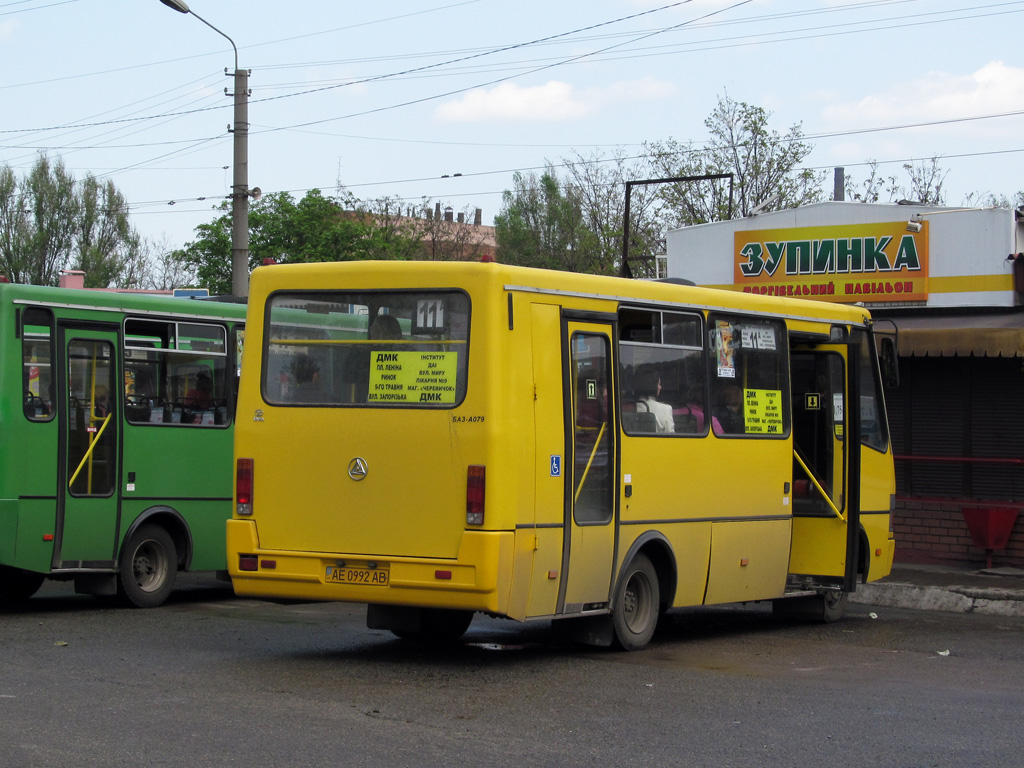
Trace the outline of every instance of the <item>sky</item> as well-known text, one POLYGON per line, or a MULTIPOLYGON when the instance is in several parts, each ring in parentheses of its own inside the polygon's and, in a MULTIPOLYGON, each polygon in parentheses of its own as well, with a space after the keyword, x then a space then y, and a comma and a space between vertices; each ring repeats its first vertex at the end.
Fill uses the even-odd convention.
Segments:
POLYGON ((250 71, 248 186, 300 198, 313 188, 333 196, 340 183, 362 200, 392 195, 416 206, 424 197, 457 210, 480 208, 490 224, 516 171, 531 172, 572 157, 639 156, 644 142, 670 139, 700 146, 709 138, 704 122, 721 96, 767 109, 771 128, 783 133, 798 124, 814 148, 804 166, 827 172, 839 165, 859 184, 875 159, 882 174, 906 178, 902 165, 939 157, 948 205, 962 205, 972 193, 1012 196, 1024 188, 1024 58, 1020 51, 1024 0, 688 0, 391 0, 385 3, 338 0, 187 0, 192 14, 179 13, 156 0, 0 0, 0 162, 24 176, 42 151, 76 175, 112 179, 129 201, 133 226, 159 248, 181 248, 231 191, 233 158, 231 78, 236 56, 226 35, 237 45, 238 66, 250 71))

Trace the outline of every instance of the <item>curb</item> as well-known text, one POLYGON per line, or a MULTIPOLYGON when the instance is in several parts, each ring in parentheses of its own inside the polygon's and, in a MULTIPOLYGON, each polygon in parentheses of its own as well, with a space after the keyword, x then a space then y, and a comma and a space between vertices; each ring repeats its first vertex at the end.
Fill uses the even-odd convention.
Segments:
POLYGON ((888 607, 961 613, 975 613, 1002 616, 1024 616, 1024 591, 995 588, 986 588, 955 586, 945 587, 921 587, 910 583, 888 582, 882 583, 861 584, 849 598, 851 603, 888 607))

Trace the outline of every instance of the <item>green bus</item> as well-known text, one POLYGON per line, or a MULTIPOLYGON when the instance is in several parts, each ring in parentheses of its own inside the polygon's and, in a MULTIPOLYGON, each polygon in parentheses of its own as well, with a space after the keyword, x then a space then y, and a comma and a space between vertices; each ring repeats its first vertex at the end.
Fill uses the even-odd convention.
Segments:
POLYGON ((233 417, 245 323, 245 305, 158 295, 0 284, 0 468, 0 601, 24 600, 35 593, 46 579, 73 580, 76 592, 101 596, 117 595, 134 607, 154 607, 166 601, 179 571, 225 571, 225 521, 231 514, 233 417))

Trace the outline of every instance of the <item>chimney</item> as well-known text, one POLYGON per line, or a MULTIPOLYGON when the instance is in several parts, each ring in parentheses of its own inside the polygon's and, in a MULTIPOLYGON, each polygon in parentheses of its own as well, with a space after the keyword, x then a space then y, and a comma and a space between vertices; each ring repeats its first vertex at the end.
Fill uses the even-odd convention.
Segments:
POLYGON ((441 209, 440 204, 438 201, 435 205, 434 215, 434 219, 440 221, 441 219, 441 209))
POLYGON ((62 270, 59 279, 59 286, 63 288, 67 288, 84 289, 85 272, 77 270, 62 270))
POLYGON ((450 206, 445 208, 444 216, 444 220, 448 222, 453 222, 453 210, 450 206))
POLYGON ((834 201, 845 201, 845 169, 842 167, 836 167, 834 170, 834 193, 833 197, 834 201))
POLYGON ((474 216, 474 225, 478 226, 482 226, 482 209, 476 208, 474 216))
POLYGON ((457 219, 458 223, 463 224, 465 223, 465 213, 463 212, 459 212, 457 216, 457 219))

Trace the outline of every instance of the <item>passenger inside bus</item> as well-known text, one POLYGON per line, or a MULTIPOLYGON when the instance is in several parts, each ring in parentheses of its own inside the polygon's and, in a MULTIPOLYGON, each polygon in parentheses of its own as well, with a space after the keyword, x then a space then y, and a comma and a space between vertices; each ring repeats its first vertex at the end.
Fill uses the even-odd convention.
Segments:
POLYGON ((301 354, 296 356, 291 365, 291 372, 296 384, 291 393, 291 401, 298 403, 319 403, 330 402, 333 398, 321 389, 320 374, 320 362, 312 356, 307 354, 301 354))
POLYGON ((107 387, 103 385, 99 385, 95 386, 94 416, 98 418, 105 418, 109 411, 109 399, 107 387))
POLYGON ((713 427, 716 434, 741 434, 745 433, 743 410, 743 395, 740 386, 730 381, 719 383, 717 396, 719 400, 713 413, 714 417, 713 427))
POLYGON ((638 417, 643 413, 650 413, 654 418, 654 430, 643 429, 639 431, 655 431, 659 433, 670 433, 675 431, 672 405, 658 400, 662 387, 660 374, 654 366, 648 366, 641 369, 635 377, 635 389, 640 398, 637 403, 636 412, 638 417))
POLYGON ((703 403, 704 397, 703 385, 696 384, 689 387, 683 395, 683 406, 674 410, 676 431, 687 433, 700 434, 704 432, 705 426, 705 419, 703 403))
MULTIPOLYGON (((361 345, 353 347, 345 356, 342 381, 346 382, 351 390, 348 401, 361 403, 367 401, 369 385, 371 358, 374 352, 390 350, 393 345, 374 345, 370 347, 361 345)), ((371 324, 368 333, 369 340, 401 340, 403 335, 398 318, 390 314, 378 314, 371 324)))
POLYGON ((398 320, 395 316, 388 314, 380 314, 374 321, 370 328, 369 337, 375 340, 400 340, 403 336, 401 328, 398 320))
POLYGON ((197 374, 194 387, 187 392, 184 399, 186 405, 194 410, 200 411, 209 409, 212 404, 212 398, 213 384, 209 375, 205 373, 201 372, 197 374))

